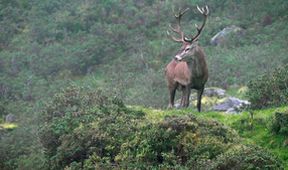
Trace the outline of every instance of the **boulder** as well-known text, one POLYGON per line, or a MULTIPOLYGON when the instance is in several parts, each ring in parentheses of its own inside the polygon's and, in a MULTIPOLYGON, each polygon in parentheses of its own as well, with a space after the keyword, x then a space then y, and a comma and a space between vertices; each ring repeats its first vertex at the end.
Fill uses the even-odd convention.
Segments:
MULTIPOLYGON (((216 87, 207 87, 209 88, 205 88, 202 96, 205 97, 214 97, 220 99, 226 97, 226 90, 216 87)), ((195 91, 193 91, 190 96, 190 101, 198 100, 197 99, 197 92, 195 91)), ((179 100, 175 103, 178 104, 180 103, 180 100, 179 100)))
POLYGON ((217 111, 223 111, 227 113, 236 113, 242 109, 250 105, 250 102, 246 100, 242 100, 234 97, 227 97, 224 101, 212 107, 212 110, 217 111))
POLYGON ((11 123, 16 122, 16 116, 15 115, 10 113, 11 114, 6 115, 5 118, 5 122, 7 123, 11 123))
POLYGON ((212 88, 205 88, 204 93, 203 91, 203 96, 213 97, 222 98, 226 96, 226 91, 223 89, 215 87, 210 87, 212 88))
POLYGON ((211 38, 210 43, 211 44, 216 46, 225 44, 226 40, 227 42, 227 37, 232 34, 242 35, 241 34, 243 33, 243 29, 240 27, 233 25, 231 26, 229 26, 225 28, 219 32, 211 38))

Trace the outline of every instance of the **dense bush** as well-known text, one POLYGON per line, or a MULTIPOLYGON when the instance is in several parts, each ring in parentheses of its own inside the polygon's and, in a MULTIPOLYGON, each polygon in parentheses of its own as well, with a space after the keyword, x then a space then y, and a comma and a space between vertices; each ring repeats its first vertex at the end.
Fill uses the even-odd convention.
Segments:
POLYGON ((245 170, 264 169, 277 169, 281 170, 284 169, 279 160, 275 157, 270 154, 266 151, 259 147, 255 146, 236 146, 237 145, 231 148, 230 149, 222 155, 220 155, 210 168, 211 169, 224 170, 228 169, 241 170, 245 170))
POLYGON ((272 106, 276 106, 288 104, 288 64, 285 65, 276 69, 271 73, 266 73, 263 75, 259 76, 255 79, 250 81, 248 85, 249 90, 247 95, 248 95, 249 100, 252 104, 251 105, 252 108, 262 108, 272 106))
POLYGON ((288 135, 288 113, 287 111, 283 113, 277 112, 273 115, 271 120, 273 121, 271 122, 270 127, 271 131, 277 134, 281 134, 288 135))
POLYGON ((122 144, 121 151, 116 158, 120 165, 124 167, 130 167, 130 169, 137 168, 144 169, 148 167, 153 168, 157 167, 166 168, 187 168, 189 169, 194 168, 198 169, 206 164, 210 163, 213 160, 228 149, 233 142, 237 143, 239 139, 233 130, 230 129, 215 121, 209 121, 200 119, 192 115, 186 116, 177 116, 167 117, 162 121, 156 124, 150 123, 143 127, 133 138, 133 139, 122 144))
POLYGON ((46 160, 43 153, 43 149, 40 142, 38 140, 37 136, 37 132, 33 126, 28 126, 15 129, 9 133, 2 133, 2 129, 0 127, 0 169, 6 170, 23 169, 45 169, 45 164, 46 160))
POLYGON ((281 162, 266 151, 256 146, 246 146, 239 144, 239 139, 234 131, 214 121, 202 120, 191 115, 188 116, 176 117, 166 117, 163 121, 156 125, 150 125, 146 130, 142 130, 134 139, 123 145, 119 158, 124 166, 130 166, 144 169, 148 167, 156 167, 178 169, 176 168, 185 169, 247 169, 268 168, 281 169, 281 162), (242 163, 238 167, 237 165, 238 161, 242 163))
POLYGON ((45 153, 48 160, 48 167, 51 169, 57 169, 62 168, 74 162, 82 163, 92 155, 97 155, 100 161, 113 163, 115 155, 120 151, 120 146, 123 141, 128 139, 136 130, 136 123, 138 119, 142 119, 144 114, 143 112, 135 111, 126 108, 122 102, 116 98, 110 98, 104 95, 100 91, 90 92, 85 92, 80 88, 72 86, 57 94, 50 103, 48 103, 44 111, 45 117, 45 124, 41 127, 40 134, 40 140, 45 149, 45 153))
MULTIPOLYGON (((40 130, 40 140, 44 148, 47 161, 46 166, 50 169, 59 169, 63 168, 74 169, 84 168, 85 169, 109 169, 114 168, 135 169, 159 168, 208 169, 219 164, 219 159, 228 155, 227 150, 236 146, 246 147, 241 144, 240 139, 235 131, 215 121, 198 118, 191 114, 182 116, 169 116, 159 122, 152 122, 146 119, 143 112, 125 107, 121 100, 105 96, 101 91, 96 91, 90 92, 72 85, 60 93, 54 96, 53 100, 47 104, 44 110, 45 121, 40 130)), ((257 154, 262 161, 263 166, 277 165, 277 159, 271 159, 273 158, 270 154, 265 152, 265 158, 257 154)), ((244 167, 259 167, 258 162, 253 164, 254 159, 252 154, 251 161, 242 163, 244 167)), ((239 157, 245 152, 238 151, 239 157)))
POLYGON ((242 169, 249 167, 255 168, 269 166, 280 166, 278 160, 265 151, 260 149, 256 151, 253 147, 243 145, 236 132, 232 129, 214 120, 206 120, 190 114, 179 116, 168 116, 161 120, 152 120, 146 119, 146 114, 138 109, 130 108, 126 107, 121 100, 114 97, 106 96, 102 91, 85 89, 77 86, 70 86, 55 95, 50 101, 46 103, 41 114, 42 123, 37 133, 35 127, 26 128, 20 128, 14 131, 3 138, 0 143, 1 154, 0 157, 2 169, 34 169, 111 169, 115 168, 124 169, 145 169, 149 168, 188 169, 219 169, 216 167, 229 167, 236 160, 240 159, 242 169), (248 149, 234 151, 236 156, 230 152, 239 147, 248 149), (252 154, 246 159, 240 156, 252 154), (25 129, 31 131, 31 133, 24 133, 25 129), (20 137, 22 142, 17 142, 20 137))

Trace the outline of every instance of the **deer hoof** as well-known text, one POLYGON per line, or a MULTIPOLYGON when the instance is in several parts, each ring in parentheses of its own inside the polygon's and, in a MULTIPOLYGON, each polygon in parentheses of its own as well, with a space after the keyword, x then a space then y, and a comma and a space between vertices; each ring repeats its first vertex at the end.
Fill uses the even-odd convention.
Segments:
POLYGON ((168 109, 172 109, 174 106, 171 104, 169 104, 167 108, 168 109))

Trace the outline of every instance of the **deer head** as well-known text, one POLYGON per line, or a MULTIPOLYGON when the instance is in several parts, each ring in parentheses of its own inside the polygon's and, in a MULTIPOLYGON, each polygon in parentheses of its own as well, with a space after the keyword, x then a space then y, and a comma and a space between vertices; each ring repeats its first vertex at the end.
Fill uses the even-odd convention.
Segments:
POLYGON ((209 10, 207 6, 204 7, 206 8, 200 8, 198 5, 197 7, 198 11, 204 16, 204 19, 202 24, 200 28, 196 23, 195 25, 197 30, 197 34, 191 37, 187 37, 181 29, 181 19, 184 14, 190 9, 188 8, 187 8, 184 10, 179 10, 178 14, 175 14, 175 18, 177 19, 177 23, 176 27, 172 27, 170 24, 169 26, 171 30, 172 31, 180 35, 180 38, 177 38, 171 35, 169 31, 167 31, 168 36, 170 36, 173 41, 180 43, 182 43, 182 46, 175 56, 174 58, 179 61, 189 61, 189 57, 188 59, 187 56, 193 56, 195 52, 195 48, 198 46, 197 42, 206 23, 207 17, 209 13, 209 10))

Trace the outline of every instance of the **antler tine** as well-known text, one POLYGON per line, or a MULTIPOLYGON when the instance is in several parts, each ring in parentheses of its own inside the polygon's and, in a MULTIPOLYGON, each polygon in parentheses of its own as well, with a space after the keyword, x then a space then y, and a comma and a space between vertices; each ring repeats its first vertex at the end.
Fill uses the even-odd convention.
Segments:
POLYGON ((206 15, 210 14, 209 13, 209 9, 207 5, 205 7, 206 11, 206 15))
POLYGON ((207 17, 209 13, 209 9, 207 5, 206 4, 205 8, 202 7, 201 9, 197 4, 197 8, 200 13, 204 16, 204 20, 200 28, 199 27, 196 23, 195 25, 197 30, 197 34, 193 37, 192 36, 191 41, 193 41, 197 39, 198 39, 198 38, 200 35, 206 23, 207 17))
POLYGON ((201 8, 197 5, 197 8, 200 13, 203 14, 203 12, 201 8))
POLYGON ((171 32, 167 31, 167 35, 171 37, 174 41, 179 42, 183 42, 185 41, 184 37, 184 33, 181 29, 181 19, 184 14, 189 10, 189 8, 185 8, 187 9, 181 11, 180 9, 178 13, 179 14, 174 14, 174 15, 178 22, 176 28, 175 28, 170 25, 169 26, 172 31, 176 33, 180 34, 181 38, 175 38, 174 36, 170 35, 170 33, 171 32))
POLYGON ((182 31, 181 32, 179 27, 178 25, 177 29, 173 28, 170 24, 169 27, 172 31, 181 35, 181 37, 182 38, 177 38, 171 35, 169 31, 167 29, 167 32, 166 32, 168 36, 170 36, 172 39, 173 40, 177 42, 183 42, 183 38, 182 37, 184 37, 184 33, 182 31))
POLYGON ((182 11, 180 9, 178 14, 174 14, 177 19, 179 18, 180 20, 181 18, 189 9, 190 8, 186 8, 186 9, 182 11))
POLYGON ((171 35, 169 31, 167 30, 166 32, 168 36, 170 36, 172 40, 176 41, 177 42, 183 42, 182 39, 175 38, 175 37, 171 35))
POLYGON ((200 13, 204 15, 208 15, 209 13, 209 9, 207 5, 206 5, 204 9, 204 7, 200 8, 197 4, 197 8, 200 13))

